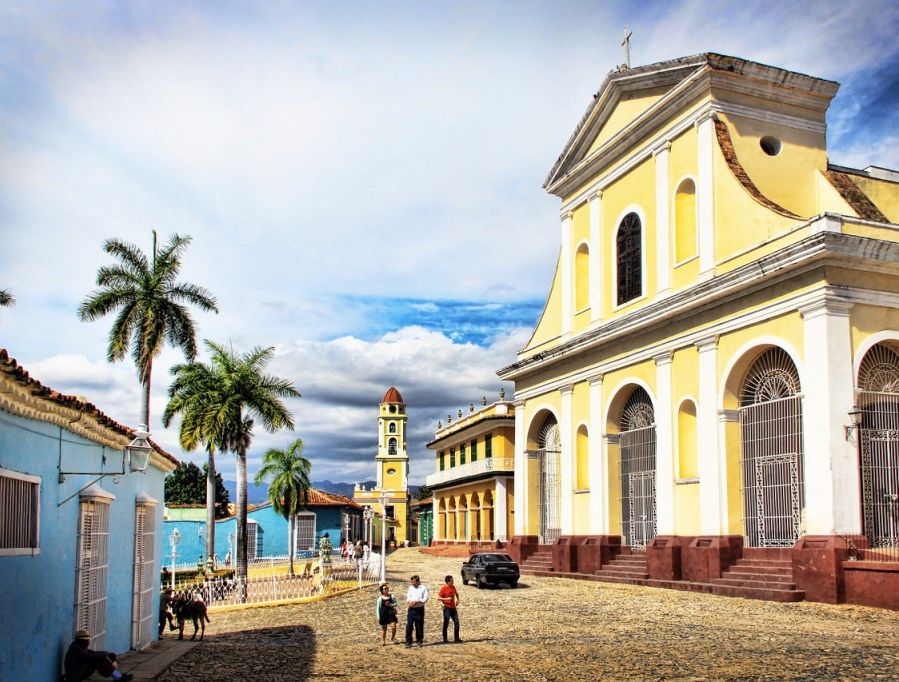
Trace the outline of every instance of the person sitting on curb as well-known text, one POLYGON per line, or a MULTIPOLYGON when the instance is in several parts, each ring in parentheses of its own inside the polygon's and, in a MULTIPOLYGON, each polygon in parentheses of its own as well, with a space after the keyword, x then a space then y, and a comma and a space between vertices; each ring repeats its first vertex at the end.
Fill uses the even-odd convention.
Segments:
POLYGON ((65 682, 81 682, 88 679, 95 671, 104 677, 109 677, 114 680, 128 682, 134 678, 130 673, 121 673, 118 669, 116 653, 104 651, 94 651, 88 648, 92 634, 83 629, 77 631, 65 655, 64 662, 65 682))

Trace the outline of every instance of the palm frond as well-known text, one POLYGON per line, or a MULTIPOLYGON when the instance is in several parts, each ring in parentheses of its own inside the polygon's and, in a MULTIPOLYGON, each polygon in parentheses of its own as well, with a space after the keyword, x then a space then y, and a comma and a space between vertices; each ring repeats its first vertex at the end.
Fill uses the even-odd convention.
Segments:
POLYGON ((114 238, 105 241, 103 247, 106 252, 116 258, 137 277, 141 278, 150 271, 150 265, 146 256, 137 245, 114 238))

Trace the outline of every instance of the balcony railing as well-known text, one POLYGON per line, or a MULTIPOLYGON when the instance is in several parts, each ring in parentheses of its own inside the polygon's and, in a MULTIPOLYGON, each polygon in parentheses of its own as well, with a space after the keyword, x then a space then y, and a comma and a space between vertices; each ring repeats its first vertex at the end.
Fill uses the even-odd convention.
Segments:
POLYGON ((452 481, 495 472, 514 472, 514 459, 492 457, 482 459, 440 471, 428 476, 426 480, 427 486, 431 487, 452 481))

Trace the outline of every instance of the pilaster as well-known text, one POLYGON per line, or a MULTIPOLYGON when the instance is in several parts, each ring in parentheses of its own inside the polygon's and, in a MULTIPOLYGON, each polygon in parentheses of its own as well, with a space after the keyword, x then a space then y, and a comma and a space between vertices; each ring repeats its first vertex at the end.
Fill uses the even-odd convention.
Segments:
POLYGON ((602 534, 608 532, 603 523, 604 511, 607 499, 607 491, 605 485, 606 478, 604 473, 602 440, 600 436, 602 429, 602 386, 603 379, 601 375, 588 381, 589 391, 589 418, 590 428, 588 432, 588 455, 589 469, 588 480, 590 488, 590 534, 602 534))
POLYGON ((573 284, 572 261, 573 215, 573 211, 567 211, 563 216, 561 226, 561 246, 560 265, 562 309, 561 331, 563 336, 572 333, 573 302, 574 289, 573 284))
POLYGON ((670 203, 669 180, 669 157, 671 146, 671 142, 666 142, 653 152, 655 159, 656 226, 656 270, 657 292, 661 295, 670 289, 671 260, 670 255, 670 203))
POLYGON ((715 244, 714 237, 714 160, 715 136, 714 124, 717 115, 713 110, 699 117, 695 123, 697 135, 697 183, 696 190, 700 277, 709 278, 714 275, 715 258, 714 253, 715 244))
POLYGON ((717 336, 711 336, 695 343, 699 354, 699 384, 697 414, 698 465, 700 482, 700 529, 702 535, 718 535, 723 533, 726 526, 722 521, 722 505, 726 513, 726 481, 722 475, 721 459, 719 453, 717 413, 717 336))
POLYGON ((672 428, 672 355, 670 352, 654 357, 656 372, 656 390, 657 404, 655 408, 656 438, 656 518, 658 535, 670 535, 674 534, 673 459, 674 446, 672 428))
POLYGON ((569 535, 573 534, 574 484, 574 474, 573 421, 573 413, 572 406, 574 385, 567 385, 560 389, 561 398, 560 431, 561 450, 560 473, 560 526, 562 535, 569 535))
POLYGON ((508 512, 507 498, 508 494, 508 479, 504 477, 500 477, 496 479, 496 484, 493 509, 494 513, 494 540, 500 540, 504 542, 508 540, 508 526, 507 522, 508 512))
POLYGON ((525 401, 515 401, 514 406, 515 414, 514 475, 514 498, 513 502, 514 514, 514 535, 527 535, 527 510, 528 498, 527 491, 528 483, 527 479, 528 471, 525 430, 525 401))
POLYGON ((601 234, 601 210, 602 192, 598 191, 588 197, 590 233, 590 252, 589 256, 590 278, 591 323, 601 322, 603 318, 604 295, 603 286, 603 253, 604 247, 601 234))

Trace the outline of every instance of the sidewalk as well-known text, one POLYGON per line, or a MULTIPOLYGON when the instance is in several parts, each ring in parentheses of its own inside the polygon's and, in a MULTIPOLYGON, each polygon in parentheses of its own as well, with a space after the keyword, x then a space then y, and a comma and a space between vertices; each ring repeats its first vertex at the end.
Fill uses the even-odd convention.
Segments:
MULTIPOLYGON (((202 642, 186 640, 180 641, 173 637, 168 637, 153 643, 145 649, 140 651, 131 651, 118 657, 119 671, 131 673, 135 682, 153 680, 166 668, 176 660, 183 656, 200 644, 202 642)), ((94 673, 88 680, 109 680, 94 673)))

